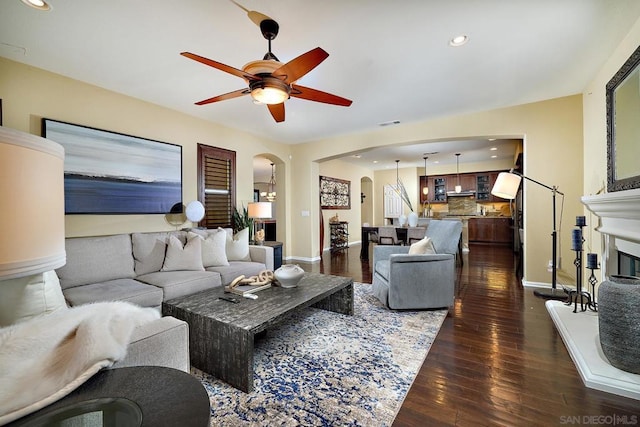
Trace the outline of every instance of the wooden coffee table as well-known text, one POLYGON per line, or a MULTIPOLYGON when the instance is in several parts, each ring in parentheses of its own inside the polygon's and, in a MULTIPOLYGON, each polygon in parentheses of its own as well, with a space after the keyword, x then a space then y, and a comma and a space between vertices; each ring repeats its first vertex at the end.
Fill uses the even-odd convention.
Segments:
POLYGON ((219 378, 244 392, 250 392, 253 388, 254 339, 255 335, 284 320, 293 312, 310 306, 353 316, 353 282, 351 278, 313 273, 306 273, 296 288, 274 287, 256 292, 259 298, 254 300, 231 294, 225 294, 222 288, 209 290, 163 302, 162 313, 187 321, 190 330, 189 334, 190 356, 192 365, 219 378), (222 296, 231 296, 239 298, 240 303, 232 303, 218 298, 222 296))

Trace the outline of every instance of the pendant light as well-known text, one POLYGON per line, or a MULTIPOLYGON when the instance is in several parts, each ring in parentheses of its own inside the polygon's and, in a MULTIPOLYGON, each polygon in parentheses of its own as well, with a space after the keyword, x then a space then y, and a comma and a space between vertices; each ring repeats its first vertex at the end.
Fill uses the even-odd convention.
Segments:
POLYGON ((261 192, 261 196, 266 198, 268 200, 267 201, 271 202, 275 201, 276 196, 275 185, 276 185, 274 173, 274 163, 271 163, 271 176, 268 185, 268 192, 261 192))
POLYGON ((460 153, 456 153, 457 165, 457 184, 455 187, 455 191, 456 193, 460 193, 462 189, 461 185, 460 185, 459 166, 459 159, 460 153))
POLYGON ((395 160, 396 164, 396 184, 399 189, 399 174, 398 170, 399 166, 399 161, 401 160, 395 160))
POLYGON ((427 161, 428 157, 426 156, 423 157, 424 161, 424 171, 425 181, 425 185, 422 189, 422 192, 424 196, 427 196, 428 194, 429 189, 428 189, 427 170, 427 161))

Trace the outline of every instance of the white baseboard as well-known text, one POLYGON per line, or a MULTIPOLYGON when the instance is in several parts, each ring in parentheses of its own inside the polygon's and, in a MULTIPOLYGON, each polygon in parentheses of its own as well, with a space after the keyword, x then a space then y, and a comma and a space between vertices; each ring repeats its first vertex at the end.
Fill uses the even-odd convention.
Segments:
POLYGON ((527 287, 544 288, 552 288, 552 286, 550 283, 542 282, 537 282, 527 281, 523 279, 522 282, 523 287, 527 287))
POLYGON ((297 261, 310 263, 317 262, 321 260, 321 257, 301 257, 292 256, 284 258, 284 260, 289 261, 297 261))

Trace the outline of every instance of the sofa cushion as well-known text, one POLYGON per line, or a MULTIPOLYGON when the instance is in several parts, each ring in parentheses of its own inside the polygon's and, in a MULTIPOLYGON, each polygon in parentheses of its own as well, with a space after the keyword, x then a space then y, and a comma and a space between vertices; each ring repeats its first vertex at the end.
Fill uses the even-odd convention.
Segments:
POLYGON ((188 240, 184 246, 181 241, 175 235, 171 235, 169 241, 163 265, 161 271, 177 271, 181 270, 200 271, 204 271, 202 259, 201 237, 196 235, 188 240))
POLYGON ((66 289, 71 287, 123 278, 135 278, 131 239, 130 235, 126 234, 119 235, 75 238, 69 238, 65 239, 66 257, 66 265, 56 270, 62 289, 66 289))
POLYGON ((153 232, 151 233, 133 233, 131 237, 133 253, 133 257, 135 261, 135 274, 140 275, 159 271, 162 269, 165 257, 166 249, 170 236, 175 235, 184 244, 186 241, 186 232, 153 232))
POLYGON ((249 229, 245 228, 234 235, 227 231, 226 249, 226 253, 228 261, 250 261, 249 246, 249 229))
POLYGON ((161 305, 163 294, 162 290, 154 286, 142 283, 133 279, 118 279, 114 280, 74 287, 64 290, 65 299, 73 306, 95 302, 114 301, 127 301, 145 307, 157 307, 161 305))
POLYGON ((138 276, 137 279, 145 283, 161 288, 163 292, 163 300, 165 301, 182 296, 221 286, 221 279, 219 273, 208 271, 169 271, 165 272, 156 272, 138 276))
POLYGON ((230 261, 228 266, 223 266, 209 267, 205 270, 220 273, 222 284, 226 285, 230 284, 233 280, 241 275, 248 277, 257 275, 262 271, 266 270, 265 264, 261 263, 246 261, 230 261))
POLYGON ((199 236, 203 239, 202 244, 202 259, 204 267, 221 266, 228 266, 229 264, 226 254, 226 243, 227 235, 225 231, 220 228, 216 230, 194 230, 188 233, 188 236, 195 235, 199 236))
POLYGON ((431 254, 435 254, 436 252, 434 245, 429 237, 424 237, 424 238, 412 244, 409 249, 408 254, 412 255, 431 254))
POLYGON ((49 271, 44 273, 13 279, 3 280, 0 286, 2 293, 0 300, 0 328, 59 310, 66 310, 67 306, 55 271, 49 271))

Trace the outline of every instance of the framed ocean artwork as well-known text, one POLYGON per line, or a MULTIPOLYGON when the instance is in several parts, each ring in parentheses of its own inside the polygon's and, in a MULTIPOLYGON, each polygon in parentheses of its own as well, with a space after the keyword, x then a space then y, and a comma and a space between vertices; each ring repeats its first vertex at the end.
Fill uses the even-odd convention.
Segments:
POLYGON ((65 151, 64 172, 65 214, 165 214, 174 211, 176 206, 182 208, 182 146, 89 127, 43 118, 42 123, 42 136, 63 145, 65 151))

